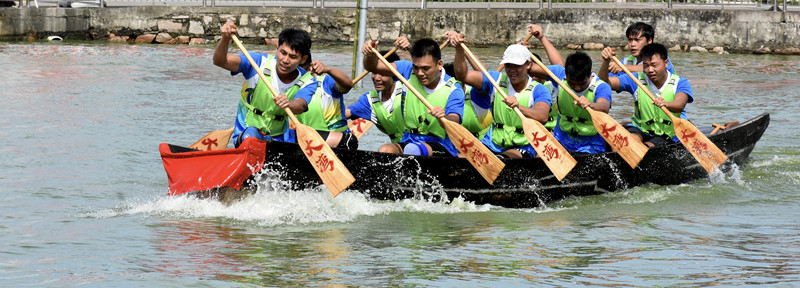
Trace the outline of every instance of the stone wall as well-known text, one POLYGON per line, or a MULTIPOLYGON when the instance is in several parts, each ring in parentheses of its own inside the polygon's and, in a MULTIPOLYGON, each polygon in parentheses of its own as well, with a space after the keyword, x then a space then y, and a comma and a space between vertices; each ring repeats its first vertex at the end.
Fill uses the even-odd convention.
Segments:
MULTIPOLYGON (((467 10, 411 9, 369 9, 368 37, 390 42, 401 34, 413 39, 424 37, 437 37, 451 29, 464 33, 471 43, 482 45, 507 45, 525 37, 527 33, 524 27, 531 22, 543 25, 548 38, 558 47, 579 47, 586 43, 598 43, 619 47, 626 45, 624 31, 629 24, 638 21, 650 23, 656 28, 656 41, 671 46, 723 47, 727 50, 749 52, 769 47, 773 50, 788 51, 800 46, 800 13, 740 10, 618 9, 471 9, 467 10)), ((291 27, 307 29, 316 42, 339 43, 352 43, 356 32, 357 9, 342 8, 308 9, 237 7, 214 8, 150 6, 123 8, 83 8, 79 9, 51 8, 0 9, 0 39, 23 39, 29 35, 39 38, 56 35, 69 39, 109 40, 122 35, 127 42, 145 34, 189 37, 213 41, 219 34, 219 28, 224 21, 233 20, 239 25, 240 38, 261 44, 263 38, 274 38, 284 28, 291 27)))

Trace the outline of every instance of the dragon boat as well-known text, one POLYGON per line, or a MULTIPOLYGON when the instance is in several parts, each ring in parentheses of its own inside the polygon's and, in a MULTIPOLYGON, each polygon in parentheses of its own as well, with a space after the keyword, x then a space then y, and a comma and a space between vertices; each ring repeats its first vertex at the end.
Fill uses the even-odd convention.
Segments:
MULTIPOLYGON (((505 167, 493 184, 488 184, 466 159, 447 157, 428 157, 390 154, 371 151, 337 149, 333 150, 357 180, 342 193, 363 193, 371 198, 383 200, 394 200, 423 197, 435 200, 462 198, 470 202, 516 208, 536 207, 571 196, 593 195, 626 189, 651 183, 661 185, 676 185, 708 177, 708 173, 680 142, 651 148, 634 170, 615 152, 572 155, 578 163, 563 180, 558 181, 541 159, 503 159, 505 167)), ((248 138, 238 148, 212 151, 201 151, 164 143, 160 144, 160 151, 169 182, 169 195, 196 193, 200 195, 217 195, 228 192, 254 191, 260 170, 270 171, 269 177, 287 183, 291 189, 311 189, 323 187, 316 172, 297 144, 248 138)), ((728 159, 719 169, 724 172, 743 165, 769 125, 770 114, 763 114, 743 122, 731 122, 724 126, 699 127, 702 132, 727 155, 728 159)))

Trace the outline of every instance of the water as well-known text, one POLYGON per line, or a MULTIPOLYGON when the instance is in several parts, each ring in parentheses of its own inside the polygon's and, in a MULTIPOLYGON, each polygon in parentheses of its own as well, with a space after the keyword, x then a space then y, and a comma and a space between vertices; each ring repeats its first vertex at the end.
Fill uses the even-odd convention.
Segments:
MULTIPOLYGON (((231 127, 242 80, 211 64, 213 46, 121 45, 69 42, 65 43, 0 43, 0 137, 0 188, 0 286, 9 287, 150 287, 203 286, 207 287, 272 286, 436 286, 463 287, 594 286, 800 286, 800 171, 799 135, 796 128, 799 94, 797 84, 800 58, 787 56, 725 55, 677 53, 671 55, 678 73, 691 80, 697 101, 689 106, 689 116, 699 125, 745 120, 768 111, 773 120, 752 154, 748 165, 717 177, 676 186, 646 186, 598 196, 571 198, 536 209, 513 209, 468 203, 458 199, 446 204, 415 200, 391 202, 369 200, 359 193, 345 192, 334 200, 325 190, 288 191, 283 183, 272 181, 256 194, 228 207, 211 200, 167 196, 167 180, 156 148, 160 142, 189 145, 210 131, 231 127)), ((315 47, 314 58, 350 73, 352 47, 315 47)), ((616 94, 612 113, 618 120, 630 116, 630 95, 616 94)), ((503 48, 474 49, 489 67, 496 67, 503 48)), ((374 150, 386 140, 375 128, 362 139, 362 148, 374 150)), ((345 100, 350 103, 367 88, 356 88, 345 100)), ((444 50, 447 59, 452 59, 452 50, 444 50)), ((268 48, 251 45, 256 52, 268 48)), ((589 53, 599 62, 599 53, 589 53)))

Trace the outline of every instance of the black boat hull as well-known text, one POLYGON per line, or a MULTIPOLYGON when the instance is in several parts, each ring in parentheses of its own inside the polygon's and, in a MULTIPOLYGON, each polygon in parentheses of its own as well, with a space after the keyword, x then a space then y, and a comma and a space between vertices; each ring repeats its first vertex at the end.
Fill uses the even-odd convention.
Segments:
MULTIPOLYGON (((578 163, 572 171, 560 182, 554 177, 541 159, 504 159, 506 165, 493 185, 488 184, 465 158, 424 157, 381 153, 370 151, 333 149, 357 180, 345 191, 364 193, 375 199, 393 200, 420 197, 442 198, 445 194, 448 199, 459 197, 477 204, 489 204, 507 207, 534 207, 570 196, 590 195, 630 188, 650 183, 662 185, 676 185, 707 177, 707 172, 680 143, 651 148, 636 168, 632 170, 617 153, 587 154, 574 156, 578 163)), ((285 181, 290 182, 293 190, 318 187, 320 183, 316 173, 296 143, 268 142, 264 167, 285 181)), ((721 169, 724 173, 736 165, 743 165, 768 126, 770 118, 767 113, 707 137, 729 157, 721 169)), ((700 129, 707 134, 712 130, 700 129)))

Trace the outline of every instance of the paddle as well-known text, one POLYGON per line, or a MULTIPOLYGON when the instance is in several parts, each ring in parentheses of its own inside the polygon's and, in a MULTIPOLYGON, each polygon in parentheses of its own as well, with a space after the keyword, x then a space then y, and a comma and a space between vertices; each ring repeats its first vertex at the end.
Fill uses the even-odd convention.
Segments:
MULTIPOLYGON (((299 122, 293 112, 288 107, 283 109, 294 124, 297 136, 297 142, 325 185, 326 185, 334 198, 356 180, 337 156, 316 131, 312 128, 299 122)), ((279 94, 272 85, 272 82, 268 80, 259 67, 239 40, 236 35, 232 35, 233 40, 246 57, 263 82, 274 96, 279 94)))
MULTIPOLYGON (((528 42, 529 40, 533 35, 533 33, 529 33, 526 37, 522 42, 528 42)), ((495 71, 499 72, 503 70, 504 68, 504 64, 501 64, 497 70, 495 71)))
MULTIPOLYGON (((647 152, 649 148, 641 142, 637 140, 620 124, 607 113, 596 111, 590 107, 586 108, 590 115, 595 128, 612 148, 615 151, 629 164, 631 168, 635 168, 647 152)), ((531 58, 561 87, 574 99, 577 101, 578 96, 552 73, 541 61, 531 54, 531 58)))
MULTIPOLYGON (((492 184, 502 170, 505 164, 501 161, 473 135, 465 128, 459 124, 444 118, 439 118, 440 123, 444 127, 449 138, 458 149, 484 178, 488 183, 492 184)), ((382 57, 376 49, 372 48, 373 53, 378 57, 380 61, 390 69, 397 78, 401 80, 408 90, 412 92, 429 110, 434 108, 386 59, 382 57)))
POLYGON ((372 122, 362 118, 359 118, 348 122, 348 126, 352 134, 358 138, 359 139, 375 124, 372 122))
POLYGON ((190 148, 202 151, 221 150, 226 148, 233 132, 234 132, 234 128, 232 126, 230 129, 224 130, 219 130, 213 131, 209 133, 188 147, 190 148))
MULTIPOLYGON (((532 145, 534 149, 547 166, 556 177, 560 181, 573 169, 577 162, 568 152, 546 129, 540 122, 531 119, 524 116, 517 106, 513 109, 522 121, 525 136, 532 145)), ((459 43, 470 59, 476 64, 481 71, 490 81, 498 93, 504 98, 510 97, 505 92, 488 72, 484 66, 464 43, 459 43)))
MULTIPOLYGON (((727 160, 727 156, 712 142, 695 126, 690 122, 675 116, 668 110, 664 107, 660 107, 665 114, 669 117, 673 124, 674 130, 680 141, 690 152, 705 169, 710 174, 715 172, 721 164, 727 160)), ((638 79, 639 78, 635 76, 613 55, 612 60, 632 79, 636 82, 639 88, 644 91, 654 102, 656 98, 638 79)))

